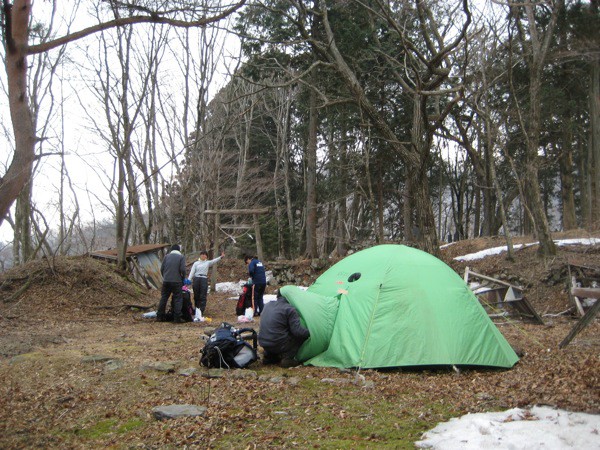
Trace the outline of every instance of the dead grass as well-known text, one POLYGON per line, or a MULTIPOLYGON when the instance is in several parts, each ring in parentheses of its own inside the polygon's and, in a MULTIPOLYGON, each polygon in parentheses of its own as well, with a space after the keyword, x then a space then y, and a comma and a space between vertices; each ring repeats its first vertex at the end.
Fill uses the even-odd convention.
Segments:
MULTIPOLYGON (((546 326, 502 323, 498 326, 511 344, 525 352, 519 363, 511 370, 466 369, 459 374, 447 369, 433 370, 341 371, 329 368, 301 367, 287 370, 257 363, 251 370, 226 372, 221 378, 206 378, 207 370, 199 367, 200 336, 222 321, 235 322, 235 302, 222 294, 210 295, 207 313, 214 323, 177 325, 142 319, 141 311, 122 306, 131 303, 153 306, 158 298, 155 292, 147 293, 100 262, 83 259, 73 259, 58 263, 52 276, 28 266, 0 277, 4 299, 20 286, 20 281, 9 287, 7 279, 34 273, 35 281, 24 295, 7 303, 0 300, 0 431, 0 448, 255 448, 411 448, 422 433, 441 421, 467 413, 544 404, 576 411, 600 413, 599 326, 597 320, 563 350, 557 348, 574 323, 573 318, 546 316, 546 326), (178 403, 208 406, 206 417, 158 421, 150 414, 154 406, 178 403), (169 373, 146 369, 145 363, 173 361, 176 371, 169 373), (193 367, 199 370, 190 376, 178 375, 178 370, 193 367), (111 360, 88 361, 99 355, 111 360)), ((561 285, 546 277, 560 269, 568 257, 577 256, 592 264, 599 264, 597 249, 583 248, 562 251, 554 261, 538 263, 534 252, 521 252, 518 260, 512 264, 499 257, 477 263, 476 270, 492 275, 500 273, 523 280, 540 313, 556 313, 569 306, 561 285)), ((220 267, 224 278, 239 273, 238 261, 220 267)), ((483 246, 480 242, 464 243, 465 249, 483 246)), ((465 267, 451 263, 459 271, 465 267)))

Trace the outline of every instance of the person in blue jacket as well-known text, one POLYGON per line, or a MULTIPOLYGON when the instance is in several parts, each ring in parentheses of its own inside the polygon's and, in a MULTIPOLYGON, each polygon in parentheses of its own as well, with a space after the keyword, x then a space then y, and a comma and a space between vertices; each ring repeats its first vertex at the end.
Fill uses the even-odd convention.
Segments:
POLYGON ((248 266, 248 273, 252 280, 252 284, 254 303, 255 315, 259 317, 262 312, 264 304, 263 297, 266 286, 266 274, 264 264, 255 256, 245 256, 245 262, 248 266))

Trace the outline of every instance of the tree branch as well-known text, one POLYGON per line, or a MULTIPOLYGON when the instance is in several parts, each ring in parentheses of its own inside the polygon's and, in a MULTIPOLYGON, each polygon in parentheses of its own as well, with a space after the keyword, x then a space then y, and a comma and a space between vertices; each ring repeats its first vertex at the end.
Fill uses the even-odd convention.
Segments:
POLYGON ((73 33, 68 34, 57 39, 36 45, 28 46, 27 50, 27 54, 35 54, 44 52, 83 38, 98 32, 116 27, 145 23, 163 24, 182 28, 203 27, 220 20, 235 12, 245 4, 247 0, 241 0, 229 8, 216 15, 194 21, 187 21, 158 16, 154 13, 146 16, 141 15, 119 18, 98 24, 73 33))

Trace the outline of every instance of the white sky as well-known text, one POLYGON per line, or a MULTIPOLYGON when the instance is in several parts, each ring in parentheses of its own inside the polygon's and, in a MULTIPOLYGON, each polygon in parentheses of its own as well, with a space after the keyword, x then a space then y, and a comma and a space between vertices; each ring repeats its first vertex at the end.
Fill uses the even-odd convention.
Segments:
MULTIPOLYGON (((57 72, 66 80, 61 84, 58 78, 53 81, 54 101, 59 102, 61 97, 65 98, 64 109, 65 120, 64 131, 64 144, 67 155, 65 159, 76 193, 83 222, 112 218, 113 210, 106 186, 112 172, 113 158, 107 153, 107 144, 102 142, 95 131, 91 131, 91 123, 85 111, 98 110, 91 115, 106 123, 102 107, 83 80, 94 82, 96 65, 88 59, 98 52, 96 43, 97 36, 93 35, 68 45, 67 52, 76 64, 60 66, 57 72)), ((60 161, 59 156, 49 156, 42 159, 34 178, 33 200, 37 208, 43 212, 47 221, 54 227, 59 223, 60 217, 56 203, 58 196, 60 161)), ((227 66, 233 63, 232 56, 237 55, 239 44, 237 38, 228 34, 224 57, 220 60, 217 72, 209 89, 209 95, 213 95, 227 82, 229 70, 227 66)), ((176 99, 182 93, 183 77, 179 65, 173 62, 176 55, 167 51, 161 70, 172 98, 176 99)), ((56 152, 60 145, 60 111, 56 106, 53 115, 54 128, 47 131, 44 152, 56 152)), ((5 139, 0 144, 0 176, 12 159, 13 145, 5 139)), ((0 97, 0 118, 12 135, 7 97, 2 93, 0 97)), ((73 30, 83 29, 95 21, 83 11, 90 3, 83 2, 84 7, 76 13, 77 22, 73 30)), ((45 20, 49 16, 48 3, 36 3, 33 9, 34 18, 45 20)), ((5 221, 0 228, 0 242, 11 242, 13 238, 11 226, 5 221)), ((159 165, 170 160, 165 152, 158 155, 159 165)), ((67 200, 65 210, 75 210, 74 200, 67 200)), ((0 73, 0 83, 5 87, 5 74, 3 69, 0 73)), ((164 177, 170 179, 170 165, 163 170, 164 177)), ((71 12, 72 6, 59 2, 59 7, 65 7, 67 12, 71 12)), ((196 122, 192 111, 189 118, 190 123, 196 122)), ((174 105, 183 105, 183 101, 173 100, 174 105)), ((134 28, 142 31, 146 25, 139 25, 134 28)), ((191 103, 193 109, 197 103, 192 96, 191 103)), ((65 27, 58 20, 54 25, 65 27)), ((192 37, 192 48, 196 48, 192 37)), ((227 26, 224 21, 219 25, 227 26)), ((32 64, 34 59, 27 61, 32 64)))

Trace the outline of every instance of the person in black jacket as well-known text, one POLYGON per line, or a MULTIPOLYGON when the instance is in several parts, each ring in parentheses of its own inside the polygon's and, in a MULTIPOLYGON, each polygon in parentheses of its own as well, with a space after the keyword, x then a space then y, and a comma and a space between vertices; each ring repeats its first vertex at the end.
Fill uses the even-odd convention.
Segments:
POLYGON ((176 323, 182 323, 182 305, 183 301, 182 296, 182 289, 186 273, 186 268, 185 257, 181 254, 179 245, 175 244, 171 246, 171 250, 164 258, 161 265, 161 272, 163 279, 161 293, 161 297, 158 308, 157 315, 157 321, 166 321, 166 306, 170 296, 172 295, 172 303, 174 316, 172 320, 176 323))
POLYGON ((296 353, 304 342, 310 335, 309 330, 302 326, 298 312, 278 291, 276 301, 265 304, 263 313, 260 320, 260 327, 258 337, 259 344, 264 348, 264 364, 279 363, 283 367, 292 367, 301 364, 295 358, 296 353))

